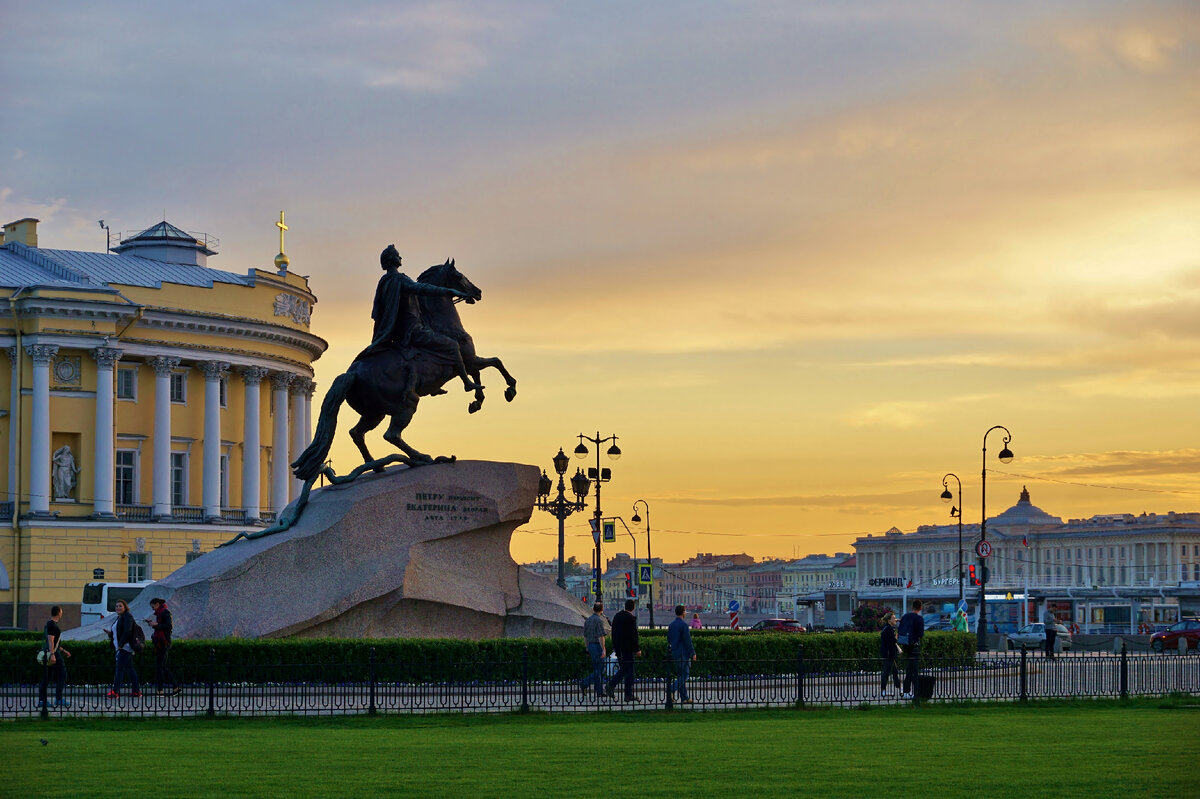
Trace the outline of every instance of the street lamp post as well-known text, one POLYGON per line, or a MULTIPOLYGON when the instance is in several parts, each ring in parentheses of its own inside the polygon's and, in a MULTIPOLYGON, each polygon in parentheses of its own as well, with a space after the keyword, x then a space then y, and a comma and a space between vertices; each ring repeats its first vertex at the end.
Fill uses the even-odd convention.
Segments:
POLYGON ((616 442, 618 438, 615 434, 604 438, 598 432, 594 438, 579 433, 580 442, 574 450, 575 456, 581 459, 587 457, 589 451, 584 441, 589 442, 596 446, 596 468, 588 468, 587 477, 595 483, 595 501, 593 533, 595 544, 594 561, 595 599, 598 603, 602 601, 601 570, 602 566, 601 539, 602 521, 601 498, 601 483, 611 481, 611 469, 600 467, 600 445, 607 442, 613 442, 605 453, 614 461, 619 459, 622 453, 616 442))
POLYGON ((958 505, 951 508, 950 515, 958 518, 958 572, 959 604, 963 604, 964 596, 963 551, 962 540, 963 531, 962 510, 962 488, 961 481, 954 473, 947 473, 943 479, 944 490, 940 496, 943 501, 949 501, 954 498, 949 490, 947 480, 952 477, 956 480, 958 487, 958 505))
POLYGON ((564 558, 565 519, 573 513, 585 509, 590 480, 578 469, 570 481, 572 493, 576 496, 574 501, 567 499, 565 491, 566 487, 564 476, 569 465, 569 458, 560 447, 558 454, 551 460, 558 475, 557 497, 551 500, 552 483, 544 469, 539 480, 538 498, 536 504, 537 508, 550 513, 558 519, 558 576, 557 583, 560 588, 566 590, 564 558))
MULTIPOLYGON (((1011 434, 1005 426, 997 425, 988 429, 983 436, 982 456, 983 464, 981 479, 981 519, 980 542, 986 542, 986 480, 987 470, 986 466, 987 436, 996 429, 1004 431, 1003 447, 997 457, 1000 462, 1006 464, 1011 462, 1014 456, 1007 446, 1011 441, 1011 434)), ((977 630, 977 650, 988 652, 986 622, 986 587, 988 574, 985 558, 979 557, 979 566, 980 590, 977 630)))
POLYGON ((654 607, 653 594, 654 580, 653 576, 654 572, 651 548, 650 521, 650 513, 648 503, 643 499, 638 499, 633 505, 633 515, 631 520, 636 524, 640 522, 641 520, 637 512, 637 507, 640 502, 645 507, 646 513, 646 520, 647 558, 651 571, 651 580, 649 584, 648 593, 649 629, 654 630, 654 607))

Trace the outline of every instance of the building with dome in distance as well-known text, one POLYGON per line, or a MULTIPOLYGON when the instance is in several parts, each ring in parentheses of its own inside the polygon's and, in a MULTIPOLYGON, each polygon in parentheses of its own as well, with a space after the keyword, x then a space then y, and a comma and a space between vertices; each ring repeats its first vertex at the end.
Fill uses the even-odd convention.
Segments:
MULTIPOLYGON (((963 595, 972 620, 977 610, 981 582, 985 583, 988 625, 993 633, 1008 633, 1049 609, 1063 623, 1091 633, 1134 633, 1200 614, 1200 513, 1099 514, 1086 519, 1064 520, 1033 505, 1029 491, 1023 488, 1016 504, 987 520, 986 533, 990 546, 987 581, 979 581, 981 564, 974 547, 981 537, 979 524, 962 525, 963 595)), ((954 609, 959 601, 959 525, 923 525, 908 534, 894 528, 881 535, 866 535, 855 540, 857 566, 856 601, 899 608, 904 601, 920 597, 928 608, 954 609)))
POLYGON ((208 235, 189 233, 165 221, 123 238, 106 253, 40 248, 37 219, 23 219, 4 225, 0 248, 0 345, 7 356, 0 364, 0 626, 38 627, 55 603, 64 607, 63 627, 78 625, 83 586, 94 580, 133 582, 160 578, 244 530, 270 523, 299 489, 287 466, 310 441, 313 363, 328 345, 309 330, 315 298, 305 277, 291 271, 284 249, 280 214, 280 250, 271 269, 251 268, 242 275, 208 266, 218 243, 208 235))

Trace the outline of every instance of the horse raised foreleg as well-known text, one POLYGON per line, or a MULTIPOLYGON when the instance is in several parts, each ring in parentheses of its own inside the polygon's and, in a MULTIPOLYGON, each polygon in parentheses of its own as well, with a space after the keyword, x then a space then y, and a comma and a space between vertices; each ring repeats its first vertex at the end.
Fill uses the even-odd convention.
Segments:
MULTIPOLYGON (((374 460, 365 443, 365 434, 376 428, 384 419, 385 414, 363 414, 359 422, 348 432, 364 459, 364 463, 368 463, 374 460)), ((374 471, 384 472, 384 466, 377 466, 374 471)))
POLYGON ((511 402, 515 397, 517 392, 516 387, 517 380, 508 372, 499 358, 495 357, 488 358, 476 356, 469 367, 478 371, 484 368, 491 367, 499 371, 506 381, 507 387, 504 394, 506 401, 511 402))

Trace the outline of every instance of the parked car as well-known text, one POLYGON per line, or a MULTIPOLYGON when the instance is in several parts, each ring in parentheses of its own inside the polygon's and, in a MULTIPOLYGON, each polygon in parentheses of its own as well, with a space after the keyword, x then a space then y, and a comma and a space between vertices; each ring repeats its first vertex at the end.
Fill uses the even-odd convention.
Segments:
MULTIPOLYGON (((1044 649, 1046 638, 1045 623, 1032 623, 1022 627, 1015 632, 1007 635, 1007 643, 1008 649, 1013 650, 1019 649, 1023 646, 1029 649, 1044 649)), ((1069 651, 1072 647, 1072 638, 1068 629, 1063 624, 1056 624, 1055 629, 1057 633, 1055 644, 1055 651, 1069 651)))
POLYGON ((1160 652, 1167 650, 1177 650, 1180 639, 1186 639, 1188 649, 1195 649, 1200 648, 1200 618, 1185 618, 1172 625, 1164 631, 1151 634, 1150 645, 1153 651, 1160 652))
POLYGON ((746 631, 751 632, 804 632, 805 628, 800 622, 790 619, 764 619, 755 624, 746 631))

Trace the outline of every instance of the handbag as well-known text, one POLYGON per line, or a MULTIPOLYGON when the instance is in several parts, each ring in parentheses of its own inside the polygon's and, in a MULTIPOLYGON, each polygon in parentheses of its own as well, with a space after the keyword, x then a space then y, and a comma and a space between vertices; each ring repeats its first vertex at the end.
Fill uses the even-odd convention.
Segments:
POLYGON ((41 650, 36 654, 36 659, 38 664, 47 666, 51 665, 51 653, 46 650, 41 650))

